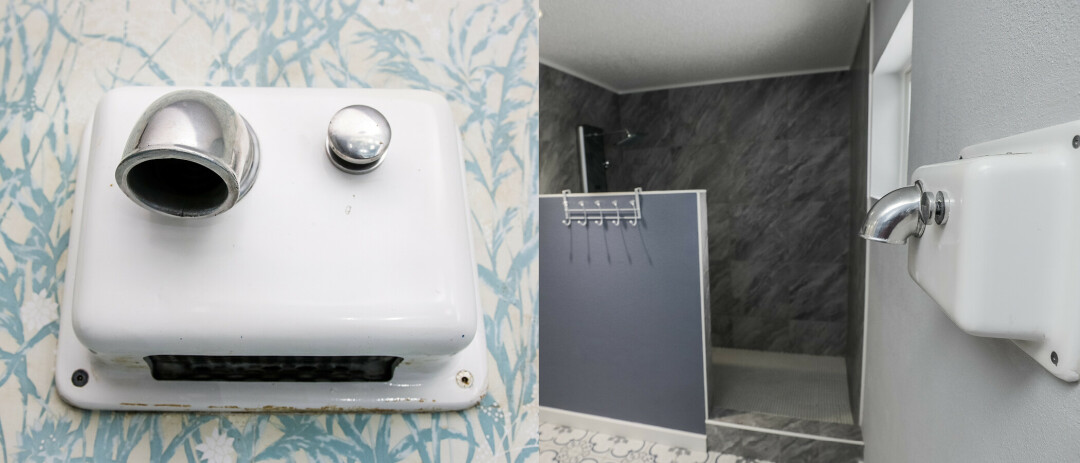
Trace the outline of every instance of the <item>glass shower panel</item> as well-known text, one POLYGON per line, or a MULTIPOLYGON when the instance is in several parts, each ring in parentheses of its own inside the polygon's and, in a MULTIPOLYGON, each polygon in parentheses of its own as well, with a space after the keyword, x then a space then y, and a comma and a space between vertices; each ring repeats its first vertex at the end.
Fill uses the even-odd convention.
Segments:
POLYGON ((608 192, 608 187, 606 173, 608 163, 606 159, 604 148, 604 133, 603 129, 587 125, 580 125, 578 129, 578 144, 582 173, 583 188, 585 192, 608 192))

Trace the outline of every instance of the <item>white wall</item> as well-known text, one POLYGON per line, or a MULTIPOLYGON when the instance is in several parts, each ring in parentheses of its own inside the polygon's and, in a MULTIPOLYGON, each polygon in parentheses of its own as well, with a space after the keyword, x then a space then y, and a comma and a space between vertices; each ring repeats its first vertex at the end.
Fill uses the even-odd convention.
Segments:
MULTIPOLYGON (((867 462, 880 463, 907 461, 918 462, 1077 461, 1080 457, 1080 390, 1076 384, 1066 383, 1051 376, 1009 341, 973 337, 960 331, 907 275, 905 247, 873 244, 871 252, 867 345, 867 381, 864 429, 867 462)), ((964 146, 1080 118, 1080 9, 1073 0, 1019 0, 1011 2, 990 2, 983 0, 916 1, 914 26, 910 172, 921 165, 953 160, 964 146)), ((879 11, 897 1, 878 1, 874 8, 879 11)))
POLYGON ((907 155, 906 144, 908 113, 908 91, 905 84, 905 72, 911 63, 912 9, 909 4, 900 21, 895 27, 883 53, 879 57, 873 68, 873 87, 871 108, 872 122, 868 188, 871 197, 880 198, 895 189, 907 185, 907 155))

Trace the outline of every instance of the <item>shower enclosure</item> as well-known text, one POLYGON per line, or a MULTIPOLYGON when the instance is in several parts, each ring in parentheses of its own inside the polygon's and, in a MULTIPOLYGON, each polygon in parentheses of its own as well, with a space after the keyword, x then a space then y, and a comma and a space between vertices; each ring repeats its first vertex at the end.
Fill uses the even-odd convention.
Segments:
POLYGON ((861 322, 861 313, 849 313, 850 300, 862 300, 849 286, 852 199, 851 168, 851 79, 846 71, 617 95, 541 65, 541 193, 596 191, 603 184, 607 191, 706 189, 711 346, 707 346, 709 444, 746 441, 746 433, 795 432, 821 445, 862 444, 857 410, 861 386, 861 322), (631 138, 627 129, 646 131, 631 138), (565 140, 577 140, 579 150, 565 140))

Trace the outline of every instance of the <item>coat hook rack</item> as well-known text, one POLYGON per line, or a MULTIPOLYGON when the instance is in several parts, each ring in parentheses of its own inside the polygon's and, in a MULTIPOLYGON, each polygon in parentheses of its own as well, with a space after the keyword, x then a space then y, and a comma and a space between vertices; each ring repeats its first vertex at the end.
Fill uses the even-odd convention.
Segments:
POLYGON ((580 225, 588 226, 590 221, 597 225, 603 225, 605 221, 609 221, 613 226, 618 226, 624 221, 632 226, 636 226, 641 218, 640 197, 642 190, 639 186, 633 190, 634 199, 628 201, 629 207, 621 207, 618 200, 611 200, 611 207, 604 207, 601 200, 593 200, 593 207, 586 206, 586 202, 582 200, 577 201, 577 207, 570 207, 570 190, 562 190, 564 212, 563 224, 570 227, 575 221, 580 225))

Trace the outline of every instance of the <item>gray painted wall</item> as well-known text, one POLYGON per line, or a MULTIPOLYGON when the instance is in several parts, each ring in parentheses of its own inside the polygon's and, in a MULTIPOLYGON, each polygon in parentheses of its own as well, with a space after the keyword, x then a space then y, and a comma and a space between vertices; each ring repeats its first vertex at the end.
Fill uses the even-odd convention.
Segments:
MULTIPOLYGON (((706 418, 704 372, 699 202, 698 193, 644 194, 641 201, 643 218, 638 227, 605 225, 563 226, 562 198, 540 197, 540 372, 540 402, 543 406, 704 434, 706 418)), ((610 202, 612 196, 597 197, 610 202)))
POLYGON ((583 192, 580 162, 577 145, 577 126, 585 124, 612 130, 618 129, 619 117, 617 94, 541 64, 540 69, 540 120, 539 137, 540 155, 539 180, 540 194, 556 194, 567 188, 574 192, 583 192))
POLYGON ((908 4, 912 0, 889 0, 885 1, 875 1, 872 14, 874 23, 873 34, 873 63, 877 63, 881 56, 897 24, 901 18, 908 4))
MULTIPOLYGON (((1075 383, 1064 383, 1049 374, 1009 341, 974 337, 961 332, 907 275, 905 247, 872 244, 869 251, 871 255, 867 343, 867 382, 864 423, 867 462, 929 462, 1077 461, 1080 457, 1080 390, 1075 383)), ((910 168, 956 159, 961 147, 1080 118, 1080 9, 1073 0, 1022 0, 992 3, 983 0, 955 0, 944 2, 919 2, 914 11, 913 80, 910 168)), ((878 2, 877 9, 894 2, 878 2)))
POLYGON ((724 347, 824 355, 844 355, 847 323, 849 192, 850 79, 846 71, 748 81, 620 95, 621 125, 647 134, 638 141, 608 152, 608 181, 612 191, 626 191, 639 186, 648 190, 707 189, 708 197, 710 263, 713 345, 724 347))
POLYGON ((865 216, 867 205, 868 130, 869 122, 870 52, 869 48, 870 26, 866 20, 850 71, 852 82, 852 105, 850 191, 850 219, 848 233, 849 245, 848 316, 847 343, 845 357, 848 374, 848 387, 853 415, 858 422, 861 390, 864 314, 865 307, 866 241, 859 237, 857 232, 865 216))

